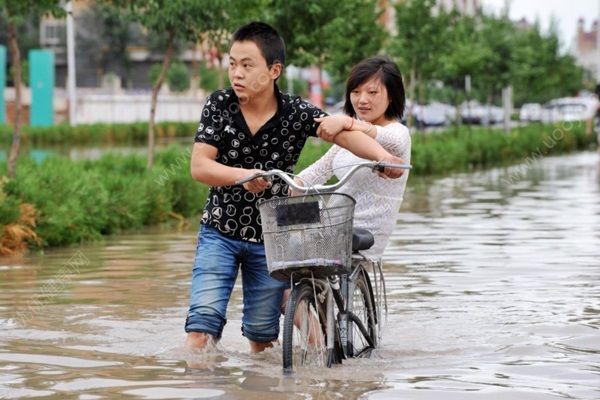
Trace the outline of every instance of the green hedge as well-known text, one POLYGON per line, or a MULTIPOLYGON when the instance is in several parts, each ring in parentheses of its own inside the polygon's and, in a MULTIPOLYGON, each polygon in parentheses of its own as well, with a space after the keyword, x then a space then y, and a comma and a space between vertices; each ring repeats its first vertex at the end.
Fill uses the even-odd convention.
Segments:
MULTIPOLYGON (((33 204, 38 211, 37 227, 36 232, 45 246, 65 245, 99 238, 105 234, 111 234, 127 229, 134 229, 167 221, 177 214, 186 217, 198 215, 204 206, 208 188, 192 180, 189 170, 189 150, 172 148, 158 154, 155 167, 150 173, 146 170, 144 157, 107 155, 96 161, 74 161, 60 157, 46 159, 39 165, 25 158, 19 161, 16 178, 6 183, 4 189, 8 199, 15 198, 21 202, 33 204)), ((4 209, 0 216, 0 225, 10 224, 19 215, 4 209)), ((0 173, 5 173, 5 164, 0 169, 0 173)))
MULTIPOLYGON (((26 125, 22 127, 22 141, 38 145, 51 144, 84 144, 107 143, 144 143, 147 139, 148 124, 144 122, 125 124, 87 124, 72 126, 65 124, 61 124, 48 127, 33 127, 26 125)), ((161 122, 156 125, 155 133, 157 138, 194 137, 198 123, 161 122)), ((0 125, 0 144, 9 144, 14 130, 8 125, 0 125)))
POLYGON ((419 175, 442 174, 454 171, 482 168, 514 162, 525 162, 529 159, 534 159, 547 155, 557 154, 590 148, 596 145, 597 138, 595 134, 589 135, 585 133, 585 124, 581 122, 566 122, 554 125, 531 124, 513 129, 509 135, 505 134, 500 130, 491 130, 487 128, 473 128, 469 130, 464 127, 458 131, 450 131, 438 133, 421 133, 413 135, 411 162, 413 169, 411 173, 419 175))
MULTIPOLYGON (((158 153, 153 171, 146 171, 144 157, 134 155, 126 156, 109 154, 95 161, 74 161, 61 157, 48 158, 39 164, 25 157, 19 160, 16 178, 4 183, 4 189, 0 189, 0 227, 14 222, 19 216, 18 203, 32 203, 38 211, 36 234, 42 239, 42 246, 66 245, 99 238, 103 235, 165 222, 178 215, 186 217, 197 216, 203 208, 208 191, 206 186, 192 180, 189 170, 190 148, 172 147, 158 153)), ((563 124, 555 126, 530 125, 516 129, 509 135, 487 129, 475 129, 471 131, 419 134, 413 135, 412 154, 413 175, 440 174, 507 163, 512 161, 527 162, 528 158, 534 160, 541 156, 590 148, 596 144, 596 135, 585 135, 583 124, 563 124)), ((325 153, 330 145, 313 139, 305 148, 295 170, 301 170, 325 153)), ((0 163, 0 176, 5 175, 6 165, 0 163)))

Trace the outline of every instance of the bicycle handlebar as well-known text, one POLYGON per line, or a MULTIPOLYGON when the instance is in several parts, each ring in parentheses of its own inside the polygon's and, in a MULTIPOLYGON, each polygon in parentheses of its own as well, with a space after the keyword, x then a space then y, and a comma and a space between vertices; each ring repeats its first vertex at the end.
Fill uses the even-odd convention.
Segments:
POLYGON ((335 184, 327 185, 323 185, 303 186, 299 185, 291 178, 289 174, 279 169, 275 169, 254 174, 239 181, 235 182, 235 185, 240 185, 260 177, 267 180, 275 176, 279 177, 285 181, 290 187, 299 192, 306 194, 324 192, 332 192, 343 186, 358 169, 367 167, 373 170, 383 171, 386 168, 410 169, 413 167, 408 164, 396 164, 383 162, 368 161, 353 165, 349 171, 337 182, 335 184))

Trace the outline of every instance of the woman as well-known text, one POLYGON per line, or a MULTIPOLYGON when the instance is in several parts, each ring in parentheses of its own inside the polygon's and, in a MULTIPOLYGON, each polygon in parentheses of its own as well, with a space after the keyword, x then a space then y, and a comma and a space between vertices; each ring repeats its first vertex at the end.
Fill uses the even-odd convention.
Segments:
MULTIPOLYGON (((402 159, 406 163, 410 163, 411 139, 407 128, 400 122, 405 108, 405 93, 400 72, 396 64, 387 57, 379 56, 363 60, 353 68, 347 80, 344 111, 348 115, 334 115, 316 119, 320 124, 317 133, 322 137, 331 137, 344 130, 359 131, 355 133, 369 135, 382 145, 388 152, 402 159)), ((381 258, 394 228, 406 185, 408 174, 407 170, 399 179, 389 179, 365 169, 361 169, 354 174, 350 180, 338 192, 347 194, 356 199, 354 226, 369 230, 375 238, 375 245, 370 249, 361 253, 372 258, 381 258)), ((300 173, 296 179, 303 185, 312 185, 324 183, 335 174, 338 178, 344 175, 351 165, 364 161, 341 147, 333 145, 325 155, 300 173)))

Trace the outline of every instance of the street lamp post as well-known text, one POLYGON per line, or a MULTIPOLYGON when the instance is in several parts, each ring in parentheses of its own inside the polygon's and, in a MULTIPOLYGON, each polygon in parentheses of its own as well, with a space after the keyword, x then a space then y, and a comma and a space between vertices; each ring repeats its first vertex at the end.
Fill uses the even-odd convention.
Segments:
POLYGON ((596 65, 596 84, 600 86, 600 0, 598 2, 598 22, 596 25, 596 48, 597 52, 596 65))
POLYGON ((66 20, 67 52, 67 86, 68 96, 69 118, 69 122, 72 126, 76 125, 76 79, 75 56, 74 22, 72 12, 73 8, 72 5, 72 1, 67 1, 65 7, 67 13, 66 20))

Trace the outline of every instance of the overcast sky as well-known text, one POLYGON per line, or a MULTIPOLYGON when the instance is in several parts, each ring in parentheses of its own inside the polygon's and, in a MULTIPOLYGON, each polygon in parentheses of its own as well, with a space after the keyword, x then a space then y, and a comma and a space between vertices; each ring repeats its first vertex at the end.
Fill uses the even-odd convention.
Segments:
MULTIPOLYGON (((542 28, 545 32, 553 15, 557 21, 563 50, 570 49, 573 45, 576 33, 578 18, 583 17, 585 21, 585 28, 589 31, 593 20, 598 18, 599 14, 600 0, 511 0, 510 18, 514 20, 526 17, 529 22, 533 22, 538 17, 542 28)), ((505 0, 480 0, 484 7, 497 12, 501 10, 505 4, 505 0)))

